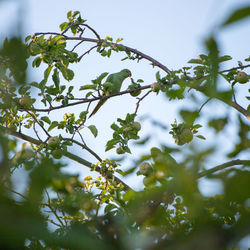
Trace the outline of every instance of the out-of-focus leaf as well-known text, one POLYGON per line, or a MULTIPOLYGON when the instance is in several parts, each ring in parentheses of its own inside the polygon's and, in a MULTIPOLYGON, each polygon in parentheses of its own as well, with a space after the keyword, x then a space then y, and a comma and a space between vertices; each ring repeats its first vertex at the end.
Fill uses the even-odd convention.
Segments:
POLYGON ((228 19, 222 24, 222 27, 239 21, 248 17, 249 15, 250 17, 250 7, 245 7, 240 9, 239 9, 232 13, 228 19))

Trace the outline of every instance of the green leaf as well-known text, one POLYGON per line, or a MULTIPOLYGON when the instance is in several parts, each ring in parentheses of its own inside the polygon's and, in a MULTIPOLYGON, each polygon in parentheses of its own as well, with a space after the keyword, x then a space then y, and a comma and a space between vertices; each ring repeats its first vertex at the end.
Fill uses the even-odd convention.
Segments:
POLYGON ((250 61, 250 55, 249 57, 244 60, 246 61, 250 61))
POLYGON ((59 73, 57 69, 54 69, 54 74, 53 72, 52 78, 54 82, 56 87, 59 87, 60 80, 59 75, 59 73))
POLYGON ((68 93, 71 93, 73 91, 74 87, 75 86, 70 86, 68 90, 68 93))
POLYGON ((72 11, 69 11, 67 14, 67 18, 70 18, 72 15, 72 11))
POLYGON ((222 24, 222 26, 226 26, 230 24, 234 23, 247 17, 250 16, 250 7, 246 7, 239 9, 232 13, 230 17, 222 24))
POLYGON ((197 64, 203 64, 202 60, 198 59, 192 59, 188 61, 188 63, 197 64))
POLYGON ((74 77, 74 72, 72 70, 68 69, 67 70, 68 79, 69 81, 72 80, 74 77))
POLYGON ((56 127, 58 126, 58 122, 57 121, 53 121, 48 129, 48 131, 50 131, 56 127))
POLYGON ((105 77, 110 73, 107 72, 105 72, 103 73, 94 80, 91 81, 95 84, 100 84, 105 77))
POLYGON ((159 71, 156 73, 156 79, 157 81, 161 81, 161 79, 159 71))
POLYGON ((191 125, 192 125, 197 117, 199 117, 199 112, 197 111, 182 110, 181 109, 180 114, 185 122, 186 124, 191 125))
POLYGON ((49 118, 50 117, 44 116, 40 118, 42 119, 40 120, 42 120, 47 123, 50 124, 51 124, 51 122, 49 118))
POLYGON ((86 111, 82 111, 79 115, 80 119, 83 120, 87 117, 85 116, 89 113, 86 111))
POLYGON ((31 36, 30 35, 26 37, 25 40, 26 44, 31 38, 31 36))
POLYGON ((40 85, 36 82, 31 82, 30 85, 40 89, 40 85))
POLYGON ((197 135, 196 137, 200 139, 206 140, 206 138, 205 137, 201 135, 197 135))
POLYGON ((104 212, 107 213, 111 212, 113 209, 117 209, 117 205, 116 207, 115 205, 111 203, 109 204, 105 207, 104 212))
POLYGON ((85 98, 87 98, 92 95, 93 92, 92 91, 88 92, 85 96, 85 98))
POLYGON ((111 128, 116 131, 120 130, 119 129, 119 126, 114 123, 111 125, 111 128))
POLYGON ((218 58, 218 61, 221 62, 227 61, 232 59, 232 57, 227 55, 223 56, 222 56, 218 58))
POLYGON ((116 139, 112 139, 108 141, 106 145, 105 151, 109 151, 111 149, 115 147, 115 146, 118 142, 118 140, 116 139))
POLYGON ((88 85, 81 86, 79 90, 82 90, 91 89, 95 90, 97 86, 93 84, 91 86, 90 84, 88 85))
POLYGON ((247 108, 247 112, 249 116, 250 114, 250 103, 247 108))
POLYGON ((203 126, 199 124, 196 124, 192 127, 196 129, 197 129, 202 127, 203 126))
POLYGON ((68 27, 69 24, 66 22, 63 23, 59 26, 62 32, 64 30, 68 27))
POLYGON ((210 95, 214 95, 216 93, 218 73, 219 68, 218 63, 219 63, 218 56, 219 53, 217 43, 214 37, 210 37, 206 42, 206 46, 209 52, 208 56, 210 69, 210 73, 211 77, 210 76, 211 83, 208 90, 210 95))
POLYGON ((217 131, 215 132, 218 132, 220 131, 224 128, 228 121, 228 120, 227 116, 226 118, 213 119, 209 121, 208 126, 213 128, 217 131))
POLYGON ((73 79, 74 75, 74 72, 71 70, 64 67, 61 67, 60 70, 64 78, 69 81, 73 79))
POLYGON ((63 41, 63 42, 67 42, 66 41, 61 39, 63 39, 63 37, 59 35, 58 36, 54 36, 51 41, 52 44, 56 43, 61 40, 63 41))
POLYGON ((48 78, 53 67, 53 65, 51 65, 45 70, 44 75, 44 79, 46 83, 48 79, 48 78))
POLYGON ((32 63, 32 66, 35 67, 39 67, 41 63, 41 61, 42 61, 40 57, 36 57, 32 63))
POLYGON ((98 133, 98 131, 95 125, 91 125, 87 127, 89 128, 89 129, 94 136, 95 137, 97 137, 98 133))
POLYGON ((137 82, 141 83, 145 82, 141 79, 138 79, 137 82))

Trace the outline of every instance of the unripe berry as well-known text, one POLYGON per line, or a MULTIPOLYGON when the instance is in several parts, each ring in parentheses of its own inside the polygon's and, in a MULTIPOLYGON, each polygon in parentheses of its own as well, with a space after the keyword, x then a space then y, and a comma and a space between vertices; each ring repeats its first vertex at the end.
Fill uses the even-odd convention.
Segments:
POLYGON ((146 162, 144 164, 143 162, 140 166, 140 172, 141 174, 146 176, 152 173, 154 170, 151 164, 150 164, 146 162))
POLYGON ((59 137, 55 136, 54 137, 50 137, 48 141, 48 147, 52 149, 53 149, 57 148, 60 144, 60 140, 59 137))
POLYGON ((240 83, 240 84, 244 84, 248 82, 249 78, 248 80, 248 74, 246 74, 246 73, 242 71, 243 72, 239 72, 236 77, 236 81, 240 83))

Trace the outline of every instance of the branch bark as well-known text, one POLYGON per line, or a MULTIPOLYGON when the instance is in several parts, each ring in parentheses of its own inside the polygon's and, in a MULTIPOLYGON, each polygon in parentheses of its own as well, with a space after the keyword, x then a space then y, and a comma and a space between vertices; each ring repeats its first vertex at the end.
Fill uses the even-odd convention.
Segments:
POLYGON ((145 54, 142 52, 133 48, 126 46, 122 44, 112 43, 114 42, 109 42, 105 40, 101 39, 102 40, 92 38, 80 37, 71 37, 67 36, 64 34, 53 32, 38 32, 40 33, 35 33, 35 36, 42 35, 55 35, 64 37, 67 40, 71 40, 88 42, 100 44, 104 43, 104 42, 112 46, 122 45, 124 47, 125 51, 128 51, 134 53, 151 62, 151 64, 160 68, 167 73, 168 73, 172 72, 164 65, 150 56, 145 54))
MULTIPOLYGON (((0 129, 11 135, 21 139, 29 142, 36 145, 46 144, 46 143, 24 134, 10 129, 0 125, 0 129)), ((76 155, 69 152, 65 151, 62 150, 63 155, 68 158, 77 162, 91 169, 93 169, 92 167, 94 164, 76 155)), ((114 178, 115 182, 119 184, 120 183, 123 185, 125 190, 131 190, 133 189, 117 177, 113 175, 111 178, 114 178)), ((101 173, 101 169, 97 167, 96 169, 95 167, 95 171, 101 173)))
POLYGON ((239 165, 245 165, 250 166, 250 160, 242 160, 236 159, 238 160, 233 160, 216 166, 210 169, 203 171, 198 174, 198 178, 201 178, 209 175, 214 173, 215 172, 219 171, 232 166, 239 165))

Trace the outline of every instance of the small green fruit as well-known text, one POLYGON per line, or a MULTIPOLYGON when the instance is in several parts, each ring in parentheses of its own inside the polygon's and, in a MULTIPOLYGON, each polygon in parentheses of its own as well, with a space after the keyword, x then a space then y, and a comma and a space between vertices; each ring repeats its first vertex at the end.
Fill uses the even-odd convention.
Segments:
POLYGON ((140 166, 139 170, 141 174, 147 176, 154 172, 154 170, 151 164, 150 164, 146 162, 144 164, 143 162, 140 166))
POLYGON ((119 154, 124 154, 125 152, 123 148, 122 147, 118 147, 116 150, 116 153, 119 154))
POLYGON ((26 148, 26 149, 22 151, 22 156, 23 160, 29 160, 34 157, 35 157, 36 153, 32 150, 28 148, 26 148))
POLYGON ((130 132, 133 128, 131 126, 127 126, 123 128, 123 132, 128 133, 126 132, 130 132))
POLYGON ((147 187, 151 187, 155 185, 156 181, 154 177, 150 176, 148 177, 144 177, 143 182, 143 184, 147 187))
POLYGON ((33 101, 29 96, 25 95, 19 99, 19 103, 23 106, 26 107, 30 107, 33 103, 33 101))
POLYGON ((54 149, 58 147, 59 147, 60 143, 60 141, 59 137, 55 136, 54 137, 50 137, 48 141, 48 147, 52 149, 54 149))
POLYGON ((134 129, 138 131, 141 130, 141 126, 139 122, 133 122, 132 126, 133 126, 134 129))
POLYGON ((60 159, 62 156, 63 155, 61 150, 60 149, 56 149, 52 151, 52 156, 56 159, 60 159))
MULTIPOLYGON (((134 90, 140 87, 140 85, 138 84, 132 84, 128 86, 129 91, 130 90, 134 90)), ((141 90, 136 90, 138 91, 131 92, 130 95, 134 97, 135 97, 141 94, 141 90)))
POLYGON ((240 83, 240 84, 244 84, 248 82, 249 78, 248 80, 248 74, 246 74, 246 73, 242 71, 243 72, 239 72, 236 77, 236 81, 240 83))
POLYGON ((160 90, 160 84, 158 82, 154 82, 156 83, 151 84, 151 89, 153 92, 157 92, 157 94, 160 90))
POLYGON ((12 159, 13 166, 14 165, 20 165, 18 164, 22 163, 22 152, 20 151, 16 153, 12 159))
POLYGON ((156 147, 152 147, 150 151, 151 152, 151 156, 154 158, 161 153, 161 150, 160 149, 156 147))
POLYGON ((181 145, 191 142, 193 138, 193 134, 190 128, 183 128, 179 134, 178 134, 176 139, 175 141, 177 145, 181 145))

